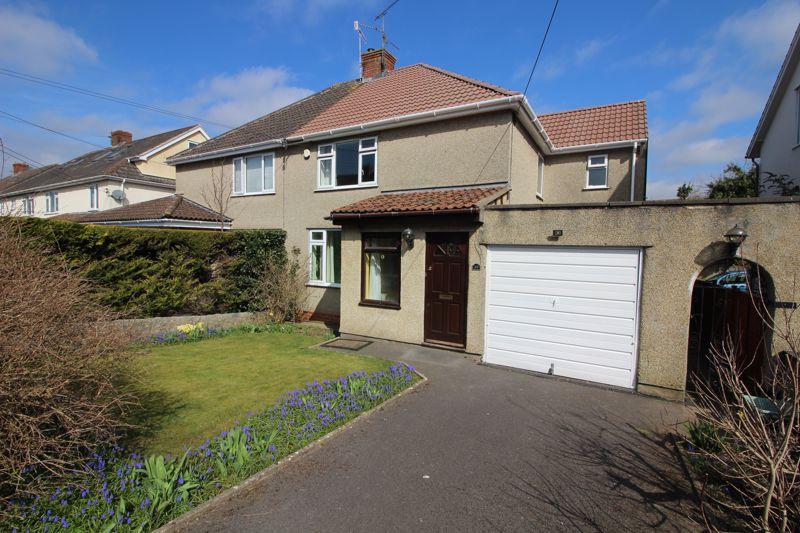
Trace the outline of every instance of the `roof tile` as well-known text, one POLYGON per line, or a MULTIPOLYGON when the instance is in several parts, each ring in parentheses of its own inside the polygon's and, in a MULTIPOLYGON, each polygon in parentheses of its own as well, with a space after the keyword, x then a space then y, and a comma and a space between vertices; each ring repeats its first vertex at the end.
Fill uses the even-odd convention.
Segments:
MULTIPOLYGON (((220 220, 219 214, 210 209, 184 197, 183 195, 177 194, 156 199, 102 211, 87 213, 80 213, 60 215, 55 219, 86 223, 170 219, 215 222, 220 220)), ((232 220, 226 217, 226 221, 232 220)))
POLYGON ((643 139, 648 137, 646 101, 635 101, 567 111, 541 115, 538 117, 550 139, 557 148, 621 141, 643 139))
POLYGON ((477 208, 481 202, 503 191, 505 187, 471 187, 467 188, 444 189, 393 193, 386 193, 355 202, 333 210, 331 216, 356 214, 367 215, 373 215, 393 213, 420 214, 477 208))

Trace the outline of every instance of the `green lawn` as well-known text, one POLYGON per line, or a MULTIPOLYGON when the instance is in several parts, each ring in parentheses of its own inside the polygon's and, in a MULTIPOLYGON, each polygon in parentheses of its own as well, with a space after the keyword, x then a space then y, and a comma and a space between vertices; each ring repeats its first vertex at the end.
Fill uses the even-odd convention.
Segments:
POLYGON ((371 372, 387 368, 390 363, 376 358, 309 348, 325 339, 322 334, 308 328, 297 333, 238 333, 223 337, 189 343, 151 347, 140 359, 145 401, 136 421, 143 426, 131 439, 150 453, 179 453, 184 445, 200 443, 226 429, 236 420, 275 402, 281 395, 316 379, 322 381, 360 370, 371 372))

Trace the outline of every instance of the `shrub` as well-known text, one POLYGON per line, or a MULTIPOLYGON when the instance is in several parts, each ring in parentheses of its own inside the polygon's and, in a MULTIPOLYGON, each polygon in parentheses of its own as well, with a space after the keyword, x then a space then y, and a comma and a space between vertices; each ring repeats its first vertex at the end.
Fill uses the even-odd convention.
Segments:
POLYGON ((260 287, 260 299, 264 306, 261 310, 265 311, 269 320, 279 322, 299 320, 308 296, 306 286, 308 274, 300 260, 300 249, 294 248, 290 258, 276 254, 268 257, 261 276, 260 287))
POLYGON ((12 493, 29 494, 38 492, 52 475, 64 475, 76 469, 86 448, 98 442, 113 443, 129 400, 120 390, 119 383, 126 360, 125 352, 126 340, 109 330, 109 321, 114 315, 95 301, 88 283, 58 257, 47 256, 39 246, 22 236, 16 222, 0 219, 0 359, 0 502, 12 493))
POLYGON ((138 229, 108 226, 96 226, 36 218, 25 218, 18 221, 22 232, 51 253, 61 255, 71 267, 81 269, 87 279, 91 281, 100 302, 129 317, 166 316, 185 313, 198 314, 255 310, 259 308, 258 288, 267 255, 284 255, 285 234, 278 230, 250 230, 223 232, 155 229, 138 229))
POLYGON ((247 418, 243 422, 196 447, 189 448, 183 456, 176 458, 157 456, 143 458, 136 454, 124 454, 119 450, 95 454, 88 460, 84 474, 63 479, 63 484, 45 498, 15 502, 11 509, 15 518, 6 525, 22 530, 37 529, 49 524, 89 531, 148 531, 156 528, 228 487, 271 465, 392 396, 410 385, 416 377, 412 368, 401 365, 390 367, 387 371, 368 374, 360 372, 332 381, 310 383, 305 388, 289 393, 271 408, 247 418))

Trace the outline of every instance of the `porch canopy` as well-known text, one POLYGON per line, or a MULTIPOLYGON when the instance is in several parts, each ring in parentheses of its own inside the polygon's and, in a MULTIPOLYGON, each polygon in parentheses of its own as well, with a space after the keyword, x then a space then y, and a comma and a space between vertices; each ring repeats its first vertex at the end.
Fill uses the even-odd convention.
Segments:
POLYGON ((330 219, 336 223, 355 219, 442 215, 462 215, 477 214, 484 206, 498 202, 510 191, 506 186, 480 186, 387 192, 337 208, 331 212, 330 219))

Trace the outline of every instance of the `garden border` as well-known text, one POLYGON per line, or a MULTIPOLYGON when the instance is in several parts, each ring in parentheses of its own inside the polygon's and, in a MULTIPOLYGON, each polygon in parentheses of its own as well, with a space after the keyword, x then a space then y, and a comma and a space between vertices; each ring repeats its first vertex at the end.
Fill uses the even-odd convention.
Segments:
POLYGON ((328 440, 350 428, 370 415, 383 409, 408 394, 416 390, 429 382, 428 378, 414 367, 413 372, 421 378, 419 381, 383 402, 360 414, 349 422, 301 448, 272 465, 246 479, 238 484, 226 489, 211 499, 184 514, 179 516, 155 530, 156 533, 167 533, 185 530, 191 530, 192 523, 208 512, 213 510, 237 496, 244 495, 257 488, 265 481, 289 464, 295 459, 311 452, 328 440))

